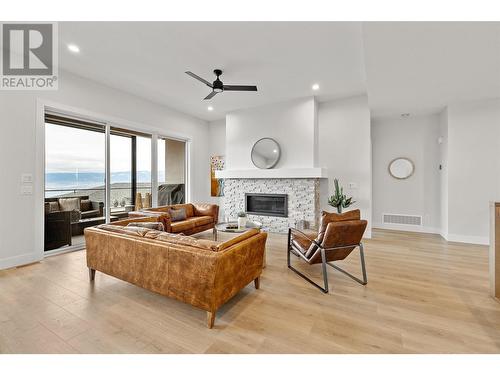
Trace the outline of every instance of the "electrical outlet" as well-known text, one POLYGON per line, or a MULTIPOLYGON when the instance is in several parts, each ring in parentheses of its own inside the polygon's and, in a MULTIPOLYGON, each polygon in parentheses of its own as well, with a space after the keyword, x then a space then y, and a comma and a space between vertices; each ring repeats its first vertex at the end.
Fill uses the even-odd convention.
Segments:
POLYGON ((356 189, 358 188, 358 184, 354 182, 349 182, 348 185, 349 189, 356 189))

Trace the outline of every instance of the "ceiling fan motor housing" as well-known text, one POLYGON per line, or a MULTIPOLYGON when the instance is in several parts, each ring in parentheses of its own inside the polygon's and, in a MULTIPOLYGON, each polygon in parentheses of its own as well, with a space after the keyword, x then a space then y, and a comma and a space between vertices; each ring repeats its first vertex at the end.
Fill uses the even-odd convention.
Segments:
POLYGON ((216 69, 215 68, 214 73, 217 77, 215 81, 213 83, 213 90, 216 92, 223 92, 223 83, 224 82, 220 81, 219 77, 222 73, 222 70, 218 69, 216 69))
POLYGON ((221 81, 217 78, 213 83, 213 90, 217 92, 222 92, 223 90, 223 82, 221 81))

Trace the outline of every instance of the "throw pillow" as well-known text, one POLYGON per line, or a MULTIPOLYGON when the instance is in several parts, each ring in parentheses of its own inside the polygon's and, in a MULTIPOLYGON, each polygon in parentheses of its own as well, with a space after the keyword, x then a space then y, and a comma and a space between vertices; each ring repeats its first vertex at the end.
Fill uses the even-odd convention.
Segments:
POLYGON ((159 231, 164 231, 164 227, 162 223, 160 222, 132 222, 128 224, 127 223, 127 227, 138 227, 152 229, 159 231))
POLYGON ((76 197, 74 198, 59 198, 58 200, 61 211, 65 211, 80 210, 80 198, 76 197))
POLYGON ((169 209, 169 214, 171 218, 171 221, 174 222, 179 221, 186 220, 187 216, 186 214, 186 210, 183 208, 179 208, 181 209, 169 209))
POLYGON ((83 199, 80 204, 80 208, 82 212, 89 211, 93 210, 92 203, 90 199, 83 199))
POLYGON ((56 201, 52 202, 48 202, 49 206, 49 213, 56 212, 60 211, 59 203, 56 201))

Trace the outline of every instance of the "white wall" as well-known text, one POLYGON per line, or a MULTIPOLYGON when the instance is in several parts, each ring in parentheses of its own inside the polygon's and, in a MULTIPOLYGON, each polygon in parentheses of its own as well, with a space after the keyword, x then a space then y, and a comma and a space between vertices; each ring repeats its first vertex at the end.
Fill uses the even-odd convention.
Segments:
MULTIPOLYGON (((328 183, 328 193, 333 194, 333 179, 338 178, 343 186, 346 193, 354 197, 356 204, 351 208, 359 208, 362 213, 362 217, 369 221, 365 237, 371 237, 372 213, 372 195, 371 158, 370 113, 366 96, 359 96, 351 98, 327 102, 319 103, 318 114, 318 124, 319 166, 327 168, 329 176, 328 183), (354 183, 356 187, 350 189, 348 183, 354 183)), ((335 210, 327 204, 326 196, 321 199, 322 209, 330 211, 335 210)))
MULTIPOLYGON (((210 188, 208 168, 208 127, 206 122, 86 79, 81 78, 65 72, 60 73, 59 90, 51 92, 47 91, 0 92, 0 116, 2 128, 2 135, 0 139, 0 168, 2 207, 0 211, 0 269, 39 260, 42 249, 38 248, 35 243, 35 213, 38 207, 34 195, 20 195, 21 173, 36 174, 35 166, 40 164, 35 161, 37 98, 50 101, 96 113, 142 124, 144 130, 154 129, 161 134, 183 136, 191 138, 191 167, 190 176, 192 201, 208 201, 210 188)), ((34 180, 34 186, 41 186, 42 181, 34 180)))
POLYGON ((439 233, 441 225, 440 174, 439 166, 440 162, 440 146, 437 141, 440 134, 440 119, 438 115, 429 115, 427 116, 413 116, 406 118, 397 117, 387 118, 376 118, 372 120, 373 174, 373 225, 378 228, 399 229, 439 233), (405 157, 413 161, 415 168, 414 174, 410 178, 403 180, 398 180, 392 177, 388 171, 389 162, 398 157, 405 157), (383 224, 382 214, 398 214, 422 216, 423 227, 412 227, 406 226, 399 228, 395 225, 383 224))
POLYGON ((500 99, 453 104, 448 106, 448 240, 487 244, 489 240, 489 201, 500 201, 500 99))
POLYGON ((314 166, 315 114, 315 99, 310 97, 292 101, 237 111, 227 114, 226 119, 226 157, 228 169, 254 169, 250 156, 252 147, 257 140, 264 137, 274 138, 281 146, 281 158, 275 168, 309 168, 314 166))
POLYGON ((448 160, 448 146, 449 142, 448 135, 448 111, 446 107, 439 115, 439 136, 441 140, 441 143, 439 147, 439 155, 441 168, 440 173, 440 211, 441 217, 440 230, 440 234, 446 239, 448 235, 448 169, 449 165, 448 160))
MULTIPOLYGON (((208 145, 209 157, 212 156, 221 155, 226 156, 226 120, 217 120, 209 123, 208 145)), ((219 205, 219 220, 224 220, 224 208, 222 202, 222 197, 210 197, 210 202, 219 205)), ((209 173, 208 169, 210 160, 207 160, 207 173, 209 173)))
POLYGON ((351 208, 361 208, 362 216, 370 222, 366 232, 366 237, 371 237, 371 157, 370 114, 366 95, 341 100, 319 103, 313 98, 307 98, 234 112, 226 115, 226 156, 229 169, 247 169, 254 168, 250 158, 251 147, 256 140, 263 137, 274 137, 280 144, 283 155, 276 168, 313 167, 323 167, 329 170, 329 179, 322 182, 321 208, 330 211, 335 209, 327 205, 327 196, 333 192, 333 178, 339 178, 347 193, 353 195, 357 203, 351 208), (354 182, 358 188, 351 189, 347 186, 349 182, 354 182))

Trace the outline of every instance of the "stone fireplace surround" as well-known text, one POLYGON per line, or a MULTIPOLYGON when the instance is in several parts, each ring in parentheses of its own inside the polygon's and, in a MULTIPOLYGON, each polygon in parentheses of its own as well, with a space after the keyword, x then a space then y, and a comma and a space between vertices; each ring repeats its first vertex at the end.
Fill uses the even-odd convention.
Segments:
POLYGON ((299 221, 305 220, 315 225, 319 219, 320 206, 320 178, 225 178, 225 183, 223 205, 226 219, 234 220, 237 216, 238 212, 245 211, 245 193, 287 194, 288 198, 288 217, 279 217, 255 215, 248 214, 249 220, 254 220, 262 222, 264 230, 277 233, 287 233, 289 227, 295 227, 299 221))

